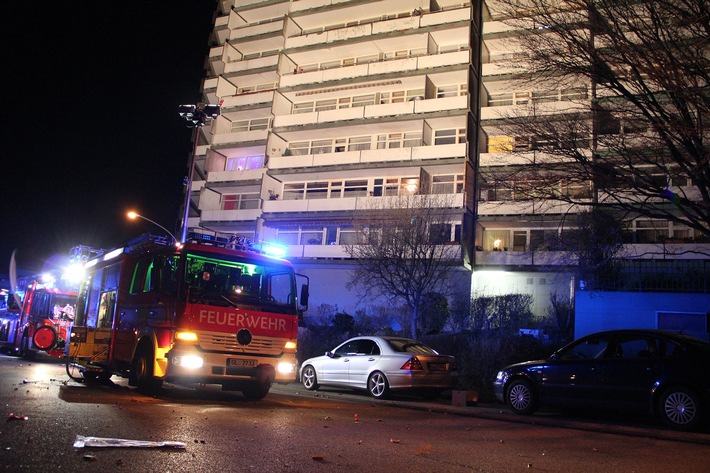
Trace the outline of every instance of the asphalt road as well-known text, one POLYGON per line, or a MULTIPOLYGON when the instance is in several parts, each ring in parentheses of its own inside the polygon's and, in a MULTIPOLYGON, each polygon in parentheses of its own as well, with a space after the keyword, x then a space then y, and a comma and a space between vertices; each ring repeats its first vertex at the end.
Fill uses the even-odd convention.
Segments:
POLYGON ((574 418, 552 412, 530 417, 515 416, 498 406, 456 407, 443 398, 434 403, 404 396, 381 402, 346 390, 324 389, 313 394, 296 384, 275 387, 265 400, 249 403, 239 393, 223 392, 213 387, 191 388, 170 385, 155 397, 141 395, 120 379, 106 385, 86 385, 68 380, 62 364, 56 360, 41 359, 31 362, 0 355, 0 397, 7 419, 0 428, 1 468, 5 471, 230 472, 453 472, 594 472, 665 471, 706 472, 710 432, 680 433, 667 430, 647 419, 618 419, 598 416, 574 418), (74 447, 77 436, 160 442, 173 441, 185 443, 185 448, 74 447))

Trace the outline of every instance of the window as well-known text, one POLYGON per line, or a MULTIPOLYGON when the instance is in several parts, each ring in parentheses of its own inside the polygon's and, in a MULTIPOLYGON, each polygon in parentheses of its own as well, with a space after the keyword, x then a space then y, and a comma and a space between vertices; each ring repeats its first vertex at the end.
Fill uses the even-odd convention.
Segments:
POLYGON ((431 244, 444 244, 448 243, 452 241, 452 237, 451 233, 452 225, 449 223, 434 223, 436 224, 431 224, 429 229, 430 235, 430 240, 431 244))
POLYGON ((300 245, 323 245, 323 226, 305 226, 301 228, 300 245))
POLYGON ((436 96, 437 98, 452 97, 462 95, 466 95, 467 91, 467 84, 453 84, 455 85, 438 86, 436 96))
POLYGON ((222 195, 220 206, 220 210, 238 210, 255 209, 259 208, 260 202, 260 198, 258 193, 244 193, 242 194, 226 194, 222 195))
POLYGON ((371 149, 371 141, 372 141, 370 136, 363 136, 359 137, 353 137, 348 139, 348 151, 352 151, 367 150, 371 149))
POLYGON ((253 169, 259 169, 264 167, 264 155, 258 155, 254 156, 249 156, 243 157, 229 158, 227 162, 226 169, 228 171, 242 170, 253 169))
POLYGON ((382 134, 377 136, 377 149, 390 149, 416 146, 420 146, 422 141, 422 136, 421 132, 402 132, 400 133, 396 133, 382 134))
POLYGON ((459 174, 457 175, 438 175, 432 177, 432 185, 431 194, 442 194, 463 193, 463 174, 459 174))
POLYGON ((230 132, 239 132, 261 130, 265 130, 269 128, 271 123, 271 118, 257 118, 257 119, 233 121, 230 128, 230 132))
POLYGON ((317 182, 312 182, 306 183, 306 192, 305 199, 324 199, 328 198, 328 181, 319 181, 317 182))
POLYGON ((466 142, 466 130, 462 128, 458 129, 452 129, 438 130, 434 132, 434 144, 437 145, 449 144, 464 143, 466 142))
POLYGON ((601 336, 599 337, 593 337, 577 343, 560 354, 560 359, 565 360, 579 360, 590 359, 588 360, 598 359, 604 357, 606 349, 609 343, 608 337, 601 336))

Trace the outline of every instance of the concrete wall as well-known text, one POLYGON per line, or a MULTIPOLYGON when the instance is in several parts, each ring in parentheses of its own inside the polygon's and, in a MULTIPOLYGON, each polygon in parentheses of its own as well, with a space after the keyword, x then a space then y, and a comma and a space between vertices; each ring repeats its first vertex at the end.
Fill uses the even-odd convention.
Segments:
POLYGON ((575 338, 599 331, 627 328, 660 328, 676 330, 682 330, 686 333, 708 339, 708 314, 710 314, 710 294, 642 293, 612 292, 593 292, 577 291, 575 299, 575 338), (674 318, 677 323, 673 326, 668 326, 669 318, 672 325, 674 318))

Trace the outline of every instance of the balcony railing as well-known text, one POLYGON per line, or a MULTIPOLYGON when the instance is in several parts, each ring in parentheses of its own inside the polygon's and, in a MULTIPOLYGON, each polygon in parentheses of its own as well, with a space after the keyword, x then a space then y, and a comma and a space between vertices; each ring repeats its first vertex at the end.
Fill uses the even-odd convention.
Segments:
POLYGON ((374 149, 355 151, 337 152, 317 154, 282 156, 271 156, 268 163, 269 169, 299 168, 310 167, 382 162, 416 161, 430 159, 453 158, 466 158, 466 143, 431 146, 423 146, 387 149, 374 149))

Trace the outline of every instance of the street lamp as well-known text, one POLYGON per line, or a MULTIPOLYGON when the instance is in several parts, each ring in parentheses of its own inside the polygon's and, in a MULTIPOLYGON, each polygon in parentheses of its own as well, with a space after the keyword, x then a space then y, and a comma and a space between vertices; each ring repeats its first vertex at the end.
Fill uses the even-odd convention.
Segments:
POLYGON ((196 159, 199 129, 209 121, 217 118, 221 114, 220 105, 204 104, 199 104, 195 105, 179 105, 179 114, 185 120, 187 128, 193 128, 193 134, 192 138, 193 144, 193 148, 190 160, 188 175, 185 179, 185 193, 183 213, 181 228, 181 243, 186 243, 190 203, 191 199, 191 191, 196 159))
POLYGON ((168 230, 163 226, 156 222, 152 220, 133 211, 128 211, 127 215, 129 219, 134 219, 139 218, 147 221, 157 226, 167 233, 172 239, 174 244, 179 246, 179 243, 174 235, 168 230))

